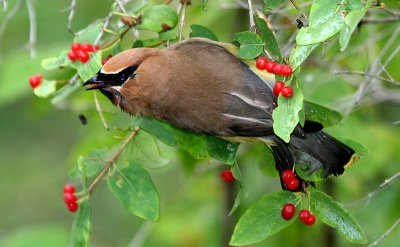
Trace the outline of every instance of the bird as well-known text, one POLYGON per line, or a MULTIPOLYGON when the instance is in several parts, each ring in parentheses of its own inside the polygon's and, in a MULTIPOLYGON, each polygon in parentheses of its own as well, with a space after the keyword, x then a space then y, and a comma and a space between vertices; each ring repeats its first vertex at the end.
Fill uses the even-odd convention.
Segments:
MULTIPOLYGON (((203 38, 190 38, 162 49, 156 48, 135 48, 122 51, 108 60, 97 74, 83 84, 87 90, 100 90, 112 103, 131 115, 148 117, 158 119, 185 131, 214 136, 233 142, 263 142, 271 149, 279 175, 286 169, 293 169, 294 164, 307 164, 309 174, 320 170, 324 178, 341 175, 347 167, 353 163, 355 151, 351 148, 323 131, 323 125, 316 122, 306 121, 303 127, 298 124, 292 134, 288 144, 274 134, 272 114, 277 104, 277 97, 273 94, 272 86, 275 81, 274 75, 264 71, 256 71, 253 61, 243 60, 237 57, 237 47, 232 44, 213 41, 203 38)), ((299 179, 307 186, 313 182, 306 181, 299 179)), ((286 188, 281 178, 282 189, 286 188)))

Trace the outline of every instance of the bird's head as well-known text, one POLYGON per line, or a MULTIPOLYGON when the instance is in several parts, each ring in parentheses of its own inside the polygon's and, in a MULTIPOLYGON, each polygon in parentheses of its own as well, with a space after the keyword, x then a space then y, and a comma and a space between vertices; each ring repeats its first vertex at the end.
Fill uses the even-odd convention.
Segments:
POLYGON ((134 114, 129 108, 129 101, 144 83, 143 79, 149 78, 148 73, 147 64, 151 63, 159 54, 160 49, 144 48, 137 48, 133 49, 130 49, 120 53, 110 58, 96 75, 83 84, 87 90, 99 89, 114 105, 120 106, 122 109, 134 114))

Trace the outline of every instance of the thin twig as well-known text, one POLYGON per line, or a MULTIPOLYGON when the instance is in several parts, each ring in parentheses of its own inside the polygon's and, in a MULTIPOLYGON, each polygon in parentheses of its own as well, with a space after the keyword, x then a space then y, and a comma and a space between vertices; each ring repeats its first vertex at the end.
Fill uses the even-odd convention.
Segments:
POLYGON ((400 86, 400 82, 394 81, 393 79, 391 80, 380 76, 372 75, 366 73, 362 71, 335 71, 334 73, 335 75, 342 74, 356 74, 361 75, 366 77, 370 77, 374 78, 391 83, 395 85, 400 86))
POLYGON ((72 24, 75 13, 76 4, 76 0, 71 0, 70 8, 70 12, 68 18, 67 28, 70 32, 74 34, 74 32, 72 30, 72 24))
POLYGON ((109 131, 109 127, 104 117, 101 106, 98 99, 97 93, 94 90, 93 92, 93 96, 96 108, 96 110, 98 113, 102 123, 104 127, 107 131, 109 131))
POLYGON ((389 235, 400 223, 400 217, 385 233, 372 243, 367 246, 367 247, 371 247, 375 246, 381 241, 389 235))
POLYGON ((29 42, 27 46, 30 51, 31 58, 35 58, 36 56, 36 51, 35 46, 36 48, 37 35, 37 31, 36 14, 32 1, 33 0, 26 0, 27 7, 28 11, 30 26, 29 38, 29 42))
POLYGON ((253 11, 252 0, 248 0, 249 17, 249 26, 250 24, 249 30, 253 32, 255 32, 256 28, 255 23, 253 11))
POLYGON ((113 157, 109 160, 107 162, 105 166, 102 170, 97 176, 94 180, 89 187, 87 191, 89 193, 91 193, 96 186, 106 174, 107 172, 111 167, 115 163, 126 147, 129 143, 138 133, 140 129, 138 127, 133 131, 132 131, 130 135, 127 138, 122 144, 113 157))
POLYGON ((382 182, 378 188, 373 191, 369 192, 367 195, 362 198, 352 202, 348 203, 345 204, 350 205, 356 204, 365 200, 366 204, 370 204, 369 203, 373 197, 374 197, 379 193, 383 190, 382 189, 393 183, 396 180, 400 178, 400 172, 399 172, 389 178, 385 179, 384 182, 382 182))
POLYGON ((181 2, 178 8, 178 13, 181 12, 182 12, 180 20, 179 29, 179 40, 182 40, 182 36, 183 28, 185 22, 186 14, 186 10, 187 4, 185 0, 183 4, 181 2))
POLYGON ((377 19, 367 18, 363 19, 360 21, 360 25, 369 24, 383 24, 388 23, 399 22, 400 20, 400 16, 395 16, 397 17, 390 17, 377 19))
POLYGON ((3 5, 3 10, 4 12, 8 9, 7 8, 8 5, 6 0, 0 0, 0 1, 3 5))
POLYGON ((22 7, 23 0, 18 0, 18 1, 14 8, 9 12, 8 13, 2 21, 2 23, 0 25, 0 44, 3 37, 3 35, 8 23, 18 12, 22 7))
MULTIPOLYGON (((120 0, 115 0, 117 3, 119 7, 125 15, 130 16, 126 10, 124 6, 124 3, 120 0)), ((133 27, 132 28, 132 29, 134 36, 136 40, 139 38, 139 33, 137 29, 133 27)))
POLYGON ((128 245, 128 247, 141 247, 152 231, 154 229, 155 225, 154 223, 147 221, 145 221, 135 233, 132 239, 128 245))

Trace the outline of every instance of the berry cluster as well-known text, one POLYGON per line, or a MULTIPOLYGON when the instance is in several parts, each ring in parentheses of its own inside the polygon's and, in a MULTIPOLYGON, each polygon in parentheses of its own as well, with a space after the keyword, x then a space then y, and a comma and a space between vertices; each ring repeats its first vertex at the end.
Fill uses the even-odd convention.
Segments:
POLYGON ((292 96, 293 95, 293 91, 292 87, 288 86, 285 86, 284 82, 282 81, 277 81, 273 89, 273 94, 277 97, 280 95, 278 94, 282 94, 283 97, 288 98, 292 96))
MULTIPOLYGON (((271 73, 278 75, 286 76, 287 77, 292 75, 293 71, 290 65, 286 65, 277 63, 273 61, 269 61, 264 57, 259 57, 256 61, 256 66, 258 69, 265 70, 271 73)), ((281 94, 283 95, 282 96, 287 98, 292 96, 293 95, 293 91, 292 87, 288 86, 285 86, 284 82, 282 81, 277 81, 273 89, 273 94, 277 97, 281 94)))
POLYGON ((75 61, 77 60, 83 63, 86 63, 89 59, 90 52, 91 53, 95 52, 100 49, 100 47, 96 45, 94 46, 86 42, 83 43, 72 43, 70 52, 69 50, 68 52, 68 56, 71 61, 75 61))
POLYGON ((76 212, 78 208, 77 199, 78 198, 74 195, 75 189, 74 185, 66 184, 63 189, 64 193, 64 201, 68 210, 72 212, 76 212))
POLYGON ((264 69, 270 73, 272 73, 278 75, 286 76, 287 77, 292 75, 293 71, 290 65, 286 65, 277 63, 273 61, 269 61, 264 57, 259 57, 256 61, 256 67, 261 70, 265 70, 264 69))
POLYGON ((34 75, 29 78, 29 82, 31 87, 34 88, 38 87, 40 85, 43 78, 41 74, 37 74, 39 75, 34 75))
POLYGON ((281 174, 281 178, 283 182, 288 190, 292 191, 296 190, 299 186, 299 181, 296 176, 294 172, 292 170, 286 169, 287 170, 283 170, 281 174))
POLYGON ((231 182, 235 181, 235 177, 233 175, 231 170, 223 170, 220 175, 222 180, 225 182, 231 182))
MULTIPOLYGON (((299 219, 305 223, 307 225, 313 225, 316 221, 316 217, 308 210, 304 210, 304 209, 299 212, 299 219)), ((286 220, 287 220, 291 219, 294 215, 296 211, 296 208, 294 204, 288 203, 283 206, 281 213, 282 218, 286 220)))

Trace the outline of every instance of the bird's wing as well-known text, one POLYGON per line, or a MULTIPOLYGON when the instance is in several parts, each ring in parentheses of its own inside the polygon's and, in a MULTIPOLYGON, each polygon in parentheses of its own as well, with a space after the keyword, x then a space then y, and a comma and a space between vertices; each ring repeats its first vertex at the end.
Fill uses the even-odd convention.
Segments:
MULTIPOLYGON (((182 114, 196 119, 196 126, 191 126, 193 119, 187 119, 187 125, 184 120, 174 125, 198 132, 204 132, 221 136, 264 136, 273 134, 272 125, 272 111, 275 105, 276 97, 272 94, 272 90, 267 80, 252 70, 248 64, 238 58, 231 52, 235 49, 233 45, 215 42, 204 39, 191 39, 171 46, 166 49, 179 57, 180 64, 174 64, 184 71, 187 64, 191 64, 192 75, 186 77, 180 76, 178 80, 183 80, 179 85, 187 85, 186 91, 182 91, 179 97, 186 106, 182 108, 182 114), (192 105, 190 109, 197 108, 189 114, 185 110, 188 103, 192 105), (189 85, 195 76, 197 85, 189 85), (198 91, 190 91, 191 87, 196 88, 198 91), (209 92, 209 94, 199 94, 199 92, 209 92), (211 120, 215 124, 210 124, 211 120)), ((175 101, 173 105, 178 108, 175 112, 179 115, 179 102, 175 101)), ((271 82, 275 78, 270 74, 266 74, 271 82)), ((173 91, 180 91, 179 87, 173 91)), ((166 120, 171 122, 172 118, 166 120)))

